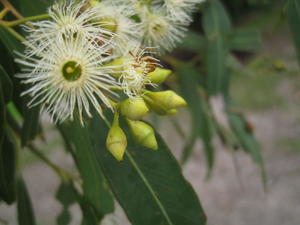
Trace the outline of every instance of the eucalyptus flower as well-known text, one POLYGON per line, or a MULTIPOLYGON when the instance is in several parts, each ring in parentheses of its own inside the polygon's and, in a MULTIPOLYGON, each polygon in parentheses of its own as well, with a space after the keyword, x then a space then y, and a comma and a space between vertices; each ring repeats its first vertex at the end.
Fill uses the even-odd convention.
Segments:
POLYGON ((29 33, 25 44, 30 47, 26 49, 28 55, 38 54, 48 48, 52 43, 77 36, 84 39, 89 40, 95 43, 99 43, 104 44, 108 42, 107 37, 114 35, 110 31, 104 28, 108 23, 104 21, 99 22, 98 17, 98 12, 94 8, 86 6, 84 1, 78 3, 74 1, 67 1, 63 3, 56 3, 48 9, 48 13, 51 19, 35 22, 31 22, 29 26, 25 26, 25 30, 29 33))
POLYGON ((113 77, 109 76, 110 68, 102 65, 111 57, 104 57, 102 56, 107 50, 105 46, 95 49, 87 39, 77 38, 72 37, 69 39, 58 39, 49 46, 49 50, 40 52, 39 56, 23 56, 15 60, 26 68, 17 76, 23 80, 24 83, 32 86, 21 94, 24 95, 30 95, 32 98, 28 105, 30 107, 41 105, 41 111, 45 111, 50 113, 51 117, 55 122, 67 119, 73 120, 75 113, 78 114, 80 120, 83 125, 83 115, 91 116, 91 106, 103 117, 101 102, 109 108, 112 108, 108 97, 113 94, 109 87, 117 84, 113 77))
POLYGON ((115 50, 117 54, 118 53, 126 51, 128 42, 135 41, 141 41, 141 35, 140 24, 131 18, 135 15, 135 11, 133 9, 133 5, 130 1, 126 1, 114 0, 115 1, 108 0, 104 0, 100 2, 96 1, 92 1, 92 6, 94 6, 94 11, 97 11, 98 19, 100 21, 103 23, 103 28, 108 30, 113 33, 112 42, 116 44, 115 50))
POLYGON ((143 90, 147 85, 155 87, 157 85, 152 83, 150 79, 147 76, 147 74, 155 70, 156 67, 159 66, 158 60, 151 56, 153 52, 151 48, 146 48, 136 47, 131 50, 129 50, 127 54, 123 59, 123 70, 119 79, 120 85, 123 89, 126 95, 130 98, 140 98, 143 94, 143 90))
POLYGON ((160 53, 167 51, 171 51, 176 45, 185 35, 186 27, 179 23, 175 20, 162 9, 158 8, 152 11, 148 10, 147 12, 140 15, 142 21, 141 25, 143 32, 143 42, 144 46, 156 47, 160 49, 160 53))
POLYGON ((164 8, 171 17, 174 20, 182 24, 187 25, 192 21, 192 15, 193 11, 195 11, 197 4, 204 2, 206 0, 154 0, 154 5, 156 5, 164 8))

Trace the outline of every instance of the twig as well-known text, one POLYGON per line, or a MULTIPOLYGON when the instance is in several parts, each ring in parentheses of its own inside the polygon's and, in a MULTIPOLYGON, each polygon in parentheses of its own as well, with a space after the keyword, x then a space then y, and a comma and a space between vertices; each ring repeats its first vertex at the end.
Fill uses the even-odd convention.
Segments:
POLYGON ((16 18, 20 19, 24 18, 15 8, 8 0, 0 0, 4 7, 5 8, 12 12, 12 13, 16 18))
POLYGON ((9 11, 9 9, 5 8, 0 12, 0 19, 2 19, 6 16, 9 11))
POLYGON ((21 24, 31 21, 43 20, 46 19, 50 18, 50 15, 48 14, 40 14, 42 15, 33 16, 20 19, 13 21, 0 21, 2 24, 6 26, 11 27, 21 24))

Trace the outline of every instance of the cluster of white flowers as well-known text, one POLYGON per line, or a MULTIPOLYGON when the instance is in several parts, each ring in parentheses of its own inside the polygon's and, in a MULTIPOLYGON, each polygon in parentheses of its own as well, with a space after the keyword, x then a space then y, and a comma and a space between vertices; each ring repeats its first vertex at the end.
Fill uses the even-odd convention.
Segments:
POLYGON ((118 95, 112 90, 121 89, 130 98, 139 98, 143 95, 143 91, 147 85, 156 86, 146 75, 156 69, 159 65, 158 61, 152 56, 154 52, 161 54, 174 48, 184 35, 186 28, 192 20, 191 15, 196 5, 204 0, 97 0, 78 1, 74 0, 68 0, 61 3, 57 3, 48 9, 49 19, 28 24, 24 27, 28 34, 25 44, 26 48, 24 54, 20 54, 16 61, 23 66, 23 72, 17 75, 30 87, 22 94, 28 94, 32 96, 29 106, 41 105, 41 111, 48 111, 55 122, 67 119, 73 119, 76 114, 83 124, 84 115, 91 116, 91 106, 103 117, 103 105, 112 109, 112 99, 117 99, 118 95))

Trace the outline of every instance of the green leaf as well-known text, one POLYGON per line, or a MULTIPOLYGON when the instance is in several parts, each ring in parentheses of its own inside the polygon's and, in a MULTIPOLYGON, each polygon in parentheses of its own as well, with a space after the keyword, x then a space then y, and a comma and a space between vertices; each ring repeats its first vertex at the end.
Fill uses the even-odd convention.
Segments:
POLYGON ((190 64, 185 64, 178 68, 178 74, 180 79, 179 82, 182 93, 185 99, 188 103, 192 118, 192 126, 191 135, 183 151, 181 156, 181 160, 183 163, 187 161, 192 152, 194 144, 197 138, 202 136, 204 148, 206 154, 207 166, 208 170, 207 177, 210 174, 213 167, 214 161, 214 149, 212 144, 213 132, 213 127, 211 120, 208 115, 207 110, 207 105, 206 101, 203 96, 200 95, 200 89, 197 83, 198 78, 200 74, 194 66, 190 64))
MULTIPOLYGON (((128 136, 128 145, 126 155, 122 162, 117 162, 105 147, 106 137, 108 130, 104 122, 95 115, 88 125, 89 136, 92 140, 97 160, 103 171, 115 196, 125 211, 129 219, 133 225, 151 225, 155 224, 174 225, 181 225, 185 224, 192 225, 202 225, 206 224, 206 219, 200 203, 190 184, 185 179, 182 174, 181 169, 174 157, 159 135, 156 134, 159 150, 155 151, 136 145, 131 136, 128 136)), ((122 126, 126 133, 129 133, 127 127, 122 126)))
POLYGON ((19 225, 35 225, 36 223, 34 214, 31 202, 30 197, 25 184, 22 178, 21 177, 18 179, 17 186, 17 209, 18 221, 19 225))
POLYGON ((72 204, 76 202, 77 198, 77 194, 72 184, 68 183, 62 183, 59 187, 57 192, 56 195, 56 199, 62 204, 63 208, 62 212, 59 215, 57 219, 57 224, 60 225, 67 225, 69 224, 71 220, 71 216, 69 212, 69 208, 72 204))
MULTIPOLYGON (((92 144, 89 137, 90 134, 81 125, 78 121, 71 123, 66 123, 60 126, 60 129, 63 134, 65 141, 69 142, 68 146, 74 146, 72 152, 79 171, 83 180, 83 188, 84 194, 89 202, 96 208, 99 215, 102 216, 106 214, 110 213, 114 211, 114 205, 112 197, 109 191, 102 173, 96 159, 92 144)), ((95 132, 100 133, 102 132, 101 127, 99 130, 95 130, 95 132)))
POLYGON ((4 92, 2 86, 2 81, 0 78, 0 151, 1 153, 3 139, 4 139, 5 132, 4 131, 6 119, 6 108, 4 100, 4 92))
POLYGON ((2 43, 6 48, 12 57, 13 55, 14 57, 14 51, 17 51, 21 52, 23 48, 22 44, 11 34, 4 28, 1 25, 0 28, 0 39, 2 43))
POLYGON ((23 16, 27 17, 46 13, 46 10, 48 6, 54 2, 55 1, 43 0, 21 0, 19 1, 19 5, 20 11, 21 11, 23 16))
MULTIPOLYGON (((36 136, 40 130, 39 125, 39 107, 36 107, 29 109, 26 105, 30 98, 26 97, 21 99, 19 96, 20 92, 22 92, 22 89, 27 88, 16 83, 17 89, 17 101, 16 101, 18 108, 22 113, 24 116, 24 122, 22 128, 22 134, 21 141, 23 146, 29 141, 33 140, 36 136)), ((23 47, 19 41, 15 39, 16 38, 9 33, 4 29, 5 28, 0 27, 0 38, 2 42, 10 53, 11 57, 14 57, 14 51, 18 51, 21 52, 23 48, 23 47)), ((16 74, 11 74, 11 76, 15 75, 16 74)))
POLYGON ((87 199, 82 198, 80 202, 80 206, 82 211, 83 217, 81 225, 99 225, 99 220, 97 214, 94 209, 89 203, 87 199))
POLYGON ((4 139, 2 144, 2 148, 0 148, 0 199, 4 200, 7 204, 11 204, 15 201, 16 197, 15 186, 15 176, 16 156, 15 147, 11 140, 7 134, 5 134, 4 139))
POLYGON ((259 32, 254 30, 241 30, 233 32, 233 33, 229 40, 230 49, 234 50, 245 51, 251 51, 259 49, 262 45, 262 41, 259 32))
MULTIPOLYGON (((25 105, 23 105, 23 110, 24 122, 22 126, 22 133, 21 140, 22 146, 24 146, 30 141, 34 140, 37 135, 40 131, 39 120, 40 111, 40 107, 36 106, 32 108, 29 108, 25 105)), ((27 101, 25 100, 26 101, 22 104, 25 104, 29 99, 30 98, 26 97, 27 101)))
POLYGON ((0 64, 0 85, 2 86, 3 96, 4 100, 6 103, 11 100, 12 96, 13 88, 13 84, 4 68, 0 64))
POLYGON ((290 0, 288 6, 288 20, 292 34, 296 50, 298 57, 298 61, 300 65, 300 32, 299 28, 300 20, 300 4, 298 0, 290 0))
POLYGON ((182 49, 199 52, 204 52, 206 49, 206 41, 204 37, 199 33, 191 31, 188 31, 186 35, 182 41, 177 47, 177 48, 182 49))
MULTIPOLYGON (((239 142, 239 144, 244 150, 246 152, 251 156, 254 162, 258 164, 261 170, 262 181, 263 181, 265 187, 266 183, 266 173, 263 158, 261 151, 261 148, 259 144, 253 134, 251 129, 252 129, 250 125, 244 117, 243 115, 232 112, 229 107, 227 111, 228 114, 229 122, 234 134, 239 142)), ((232 103, 229 103, 228 107, 232 106, 232 103)))
POLYGON ((70 219, 71 219, 69 211, 69 207, 74 203, 78 203, 81 209, 82 213, 83 216, 81 225, 99 225, 99 221, 97 213, 96 214, 95 209, 85 197, 78 193, 78 192, 74 186, 73 183, 62 183, 59 188, 56 194, 56 199, 60 201, 63 206, 63 210, 61 214, 58 216, 57 220, 57 224, 60 225, 66 225, 70 223, 70 219))
POLYGON ((205 9, 203 17, 203 25, 206 37, 208 42, 207 51, 207 55, 206 59, 207 69, 206 88, 209 95, 217 95, 223 91, 224 82, 226 82, 228 75, 226 65, 226 59, 228 52, 227 39, 231 31, 231 24, 230 19, 220 1, 216 0, 212 0, 207 3, 208 7, 205 9))

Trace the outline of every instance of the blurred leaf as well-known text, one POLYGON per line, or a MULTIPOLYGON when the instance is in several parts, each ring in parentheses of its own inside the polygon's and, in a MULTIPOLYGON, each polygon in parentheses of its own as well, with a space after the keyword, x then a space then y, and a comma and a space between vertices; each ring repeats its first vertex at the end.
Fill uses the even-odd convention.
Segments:
POLYGON ((81 225, 99 225, 99 220, 97 215, 93 207, 92 208, 88 201, 86 201, 83 197, 80 202, 80 206, 82 211, 83 217, 81 225))
POLYGON ((179 44, 177 47, 178 49, 182 49, 199 52, 204 52, 206 48, 206 41, 202 34, 196 32, 190 31, 189 30, 183 40, 179 44))
POLYGON ((21 0, 19 1, 19 5, 20 11, 21 11, 23 16, 27 17, 28 16, 32 16, 40 14, 43 14, 47 12, 46 10, 48 6, 54 2, 55 1, 43 0, 21 0))
POLYGON ((1 153, 2 144, 4 137, 5 133, 4 131, 6 119, 6 109, 4 99, 4 92, 2 86, 2 81, 0 78, 0 151, 1 153))
POLYGON ((15 174, 16 158, 15 147, 8 135, 6 134, 3 139, 2 148, 0 148, 0 199, 4 200, 7 204, 12 204, 15 200, 16 196, 15 189, 15 174))
MULTIPOLYGON (((36 107, 29 109, 26 105, 29 99, 28 97, 22 98, 19 97, 20 92, 16 92, 18 93, 16 103, 20 111, 24 116, 24 121, 22 129, 22 136, 21 141, 23 146, 29 141, 33 140, 36 136, 37 134, 40 130, 39 125, 39 107, 36 107)), ((14 56, 14 52, 12 51, 19 51, 21 52, 23 47, 19 41, 14 38, 16 37, 13 36, 0 26, 0 38, 2 42, 6 47, 10 53, 13 58, 14 56)), ((18 91, 21 91, 23 87, 17 87, 18 91)), ((12 77, 16 74, 11 74, 12 77)))
POLYGON ((40 131, 39 122, 40 108, 38 107, 28 108, 25 104, 23 107, 24 122, 22 126, 22 135, 21 140, 22 146, 24 146, 30 141, 34 140, 36 136, 40 131))
POLYGON ((17 186, 17 200, 18 204, 17 204, 18 224, 21 225, 35 225, 36 223, 34 214, 31 202, 30 197, 25 184, 22 178, 21 177, 18 179, 17 186))
POLYGON ((289 0, 288 11, 288 19, 290 26, 291 31, 292 33, 295 46, 298 57, 298 61, 300 65, 300 31, 299 27, 300 21, 300 2, 297 0, 289 0))
POLYGON ((68 183, 62 183, 59 187, 57 192, 56 195, 56 199, 62 204, 63 208, 62 212, 61 212, 57 218, 57 224, 60 225, 67 225, 69 224, 71 220, 71 216, 69 212, 69 208, 72 204, 76 202, 77 198, 77 194, 72 184, 68 183))
POLYGON ((8 75, 2 66, 0 64, 0 85, 2 85, 2 89, 4 96, 3 95, 4 100, 6 103, 11 100, 13 89, 12 81, 10 79, 8 75))
POLYGON ((264 185, 266 185, 266 174, 263 159, 261 152, 261 149, 259 144, 255 138, 252 133, 252 125, 248 123, 244 117, 240 114, 234 113, 230 108, 231 105, 232 107, 232 103, 229 103, 228 114, 230 125, 240 145, 244 150, 246 152, 252 157, 253 161, 259 165, 261 169, 262 180, 263 180, 264 185))
POLYGON ((74 186, 73 183, 62 183, 59 188, 56 194, 56 199, 60 201, 63 206, 63 210, 57 219, 57 224, 60 225, 66 225, 70 223, 70 219, 71 219, 69 211, 69 207, 74 203, 78 203, 81 209, 83 217, 82 216, 82 221, 81 225, 99 225, 99 220, 94 208, 86 198, 80 194, 78 192, 74 186))
POLYGON ((220 0, 211 0, 206 3, 207 5, 204 12, 203 19, 203 27, 206 35, 209 37, 213 38, 214 35, 218 36, 222 36, 225 37, 225 36, 230 34, 232 30, 232 26, 230 18, 226 10, 220 0))
MULTIPOLYGON (((92 140, 97 160, 101 167, 116 197, 133 225, 150 225, 157 224, 180 225, 184 224, 195 225, 202 225, 206 223, 205 215, 196 195, 191 186, 184 178, 182 174, 181 169, 168 148, 157 133, 156 135, 159 147, 159 151, 153 151, 135 144, 131 136, 128 137, 128 146, 125 158, 122 162, 117 162, 105 147, 106 137, 108 130, 104 122, 98 116, 94 116, 88 125, 89 136, 92 140)), ((128 127, 125 130, 128 135, 128 127)))
POLYGON ((231 24, 230 19, 228 15, 223 6, 219 0, 212 0, 207 3, 207 7, 204 12, 203 17, 203 25, 206 37, 208 42, 206 62, 207 66, 207 78, 206 85, 207 91, 209 95, 215 95, 221 92, 225 81, 227 78, 225 77, 229 75, 227 73, 226 62, 226 58, 228 51, 228 47, 226 44, 226 40, 231 32, 231 24))
POLYGON ((192 128, 191 135, 183 151, 181 156, 181 160, 183 163, 187 161, 192 152, 194 144, 197 138, 202 136, 204 148, 206 155, 208 174, 209 175, 213 167, 214 161, 214 149, 212 144, 213 130, 212 123, 207 113, 207 105, 206 101, 200 94, 198 83, 197 81, 200 74, 194 66, 190 64, 183 64, 178 70, 180 88, 185 99, 188 103, 189 108, 191 112, 192 118, 192 128))
POLYGON ((0 39, 2 43, 6 48, 12 57, 13 55, 14 57, 14 51, 18 51, 21 52, 23 47, 21 43, 12 35, 4 28, 1 25, 0 28, 0 39))
POLYGON ((250 51, 259 49, 262 45, 262 41, 259 32, 254 30, 240 30, 234 32, 229 40, 229 44, 231 49, 233 50, 246 51, 250 51))
MULTIPOLYGON (((112 197, 106 185, 105 180, 96 159, 92 144, 89 137, 90 134, 81 126, 79 121, 71 123, 66 123, 60 126, 60 128, 64 136, 65 141, 69 142, 69 146, 74 146, 73 152, 73 156, 76 162, 79 171, 83 180, 83 186, 84 194, 91 204, 96 208, 98 213, 102 216, 106 214, 110 213, 114 211, 114 205, 112 197)), ((103 132, 101 128, 93 132, 99 133, 103 132)))

